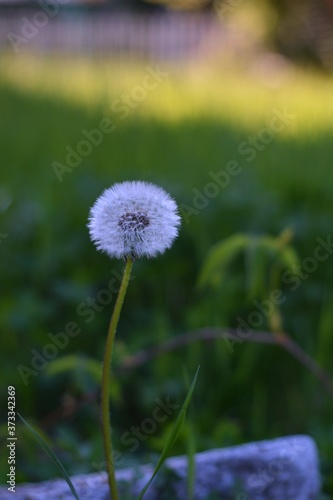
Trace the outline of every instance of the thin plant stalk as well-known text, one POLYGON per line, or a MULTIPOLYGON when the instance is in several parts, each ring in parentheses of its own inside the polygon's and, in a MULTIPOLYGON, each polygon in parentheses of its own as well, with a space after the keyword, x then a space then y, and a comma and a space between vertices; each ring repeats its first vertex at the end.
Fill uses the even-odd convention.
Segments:
POLYGON ((105 348, 102 378, 101 401, 102 424, 103 436, 103 442, 107 469, 109 486, 112 500, 119 500, 114 468, 113 463, 113 451, 111 435, 110 410, 110 368, 113 350, 114 340, 119 318, 130 277, 131 271, 133 264, 133 260, 127 257, 124 273, 118 295, 110 322, 105 348))

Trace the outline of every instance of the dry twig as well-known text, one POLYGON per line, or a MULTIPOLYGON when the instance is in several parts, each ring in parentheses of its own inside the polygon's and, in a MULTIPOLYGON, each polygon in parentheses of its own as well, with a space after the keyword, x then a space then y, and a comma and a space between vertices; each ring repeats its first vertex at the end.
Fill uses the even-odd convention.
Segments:
POLYGON ((322 385, 333 400, 333 380, 326 370, 321 367, 316 361, 285 333, 276 333, 256 331, 252 332, 245 338, 239 334, 238 329, 207 328, 203 328, 177 336, 157 345, 147 348, 125 358, 117 367, 117 371, 130 370, 141 366, 150 360, 166 354, 197 341, 208 341, 217 339, 221 339, 238 343, 249 342, 253 342, 280 346, 290 353, 294 358, 314 375, 322 385))

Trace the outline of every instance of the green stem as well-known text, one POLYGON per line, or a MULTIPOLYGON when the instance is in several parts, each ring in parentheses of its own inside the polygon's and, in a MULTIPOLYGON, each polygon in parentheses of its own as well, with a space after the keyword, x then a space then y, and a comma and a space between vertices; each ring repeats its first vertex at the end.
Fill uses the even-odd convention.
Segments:
POLYGON ((127 258, 122 281, 114 308, 110 323, 106 342, 103 365, 101 400, 102 424, 104 449, 107 467, 108 479, 111 496, 112 500, 119 500, 115 476, 115 472, 113 464, 113 452, 111 436, 111 432, 110 413, 109 409, 110 403, 110 368, 112 357, 114 340, 118 322, 123 303, 130 277, 133 261, 129 258, 127 258))

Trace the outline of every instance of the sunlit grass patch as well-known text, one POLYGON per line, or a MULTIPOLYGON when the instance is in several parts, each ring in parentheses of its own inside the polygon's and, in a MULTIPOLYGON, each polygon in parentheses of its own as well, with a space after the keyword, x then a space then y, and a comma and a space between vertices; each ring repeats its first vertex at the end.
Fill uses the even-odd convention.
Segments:
POLYGON ((154 89, 147 91, 147 96, 141 100, 135 101, 133 105, 136 117, 148 118, 152 117, 168 121, 178 121, 186 118, 207 117, 225 120, 247 129, 264 125, 271 117, 274 109, 286 109, 296 117, 290 127, 286 128, 284 134, 316 134, 333 126, 333 78, 290 66, 278 85, 271 85, 269 70, 265 78, 254 65, 242 70, 209 62, 196 65, 192 63, 177 64, 166 60, 156 63, 146 61, 93 58, 78 56, 43 55, 29 54, 13 56, 8 54, 0 58, 1 81, 24 91, 57 98, 88 108, 101 108, 107 114, 116 114, 112 109, 116 100, 123 102, 127 95, 131 96, 135 89, 143 83, 149 69, 162 71, 164 75, 154 89))

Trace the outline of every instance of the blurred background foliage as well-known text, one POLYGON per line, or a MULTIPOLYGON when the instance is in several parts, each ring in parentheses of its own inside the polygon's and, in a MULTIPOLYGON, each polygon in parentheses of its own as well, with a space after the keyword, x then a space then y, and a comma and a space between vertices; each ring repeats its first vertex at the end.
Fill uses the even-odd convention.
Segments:
MULTIPOLYGON (((259 30, 276 34, 266 41, 266 53, 253 53, 250 60, 224 58, 220 53, 201 61, 158 61, 159 69, 169 74, 122 120, 111 108, 115 101, 142 82, 152 61, 51 53, 0 53, 0 137, 1 153, 0 218, 2 278, 0 357, 1 361, 1 408, 6 408, 7 385, 16 386, 19 413, 36 425, 52 445, 71 474, 104 469, 98 400, 104 342, 113 302, 103 305, 100 293, 122 270, 123 264, 97 253, 88 236, 86 225, 90 206, 103 189, 121 180, 140 179, 163 185, 178 201, 184 217, 182 232, 172 249, 159 259, 137 261, 118 331, 113 367, 112 406, 115 446, 119 453, 118 467, 152 459, 162 448, 164 437, 169 432, 174 414, 154 430, 133 441, 133 436, 152 415, 158 400, 180 405, 186 391, 184 368, 191 377, 200 363, 201 369, 192 404, 192 415, 173 451, 182 454, 195 445, 197 451, 289 434, 309 433, 319 446, 325 494, 333 496, 333 402, 320 385, 295 359, 278 347, 244 342, 230 351, 225 341, 196 342, 131 369, 131 355, 173 337, 203 327, 238 327, 237 317, 246 318, 253 309, 253 298, 265 297, 269 266, 274 262, 277 240, 289 228, 287 268, 313 255, 319 237, 326 241, 332 230, 333 76, 315 63, 313 55, 304 55, 302 66, 274 51, 276 65, 261 66, 262 59, 279 47, 281 32, 271 21, 273 14, 281 19, 302 3, 267 2, 259 30), (65 164, 67 146, 74 148, 85 138, 81 131, 95 129, 108 116, 116 128, 59 182, 52 166, 54 161, 65 164), (29 376, 26 384, 17 369, 20 364, 30 368, 34 349, 40 354, 50 341, 48 334, 62 332, 71 320, 81 329, 40 373, 29 376), (237 236, 242 235, 214 287, 200 287, 200 279, 216 246, 237 236), (212 197, 206 195, 212 172, 224 171, 231 160, 240 164, 242 171, 212 197), (268 140, 263 131, 277 112, 291 114, 287 125, 268 140), (79 305, 94 299, 99 310, 85 316, 78 312, 79 305), (261 251, 251 260, 244 247, 262 241, 261 251), (252 161, 243 151, 256 138, 252 161)), ((284 330, 332 376, 333 320, 333 269, 330 257, 316 266, 294 291, 285 282, 278 285, 287 298, 279 310, 284 330)), ((40 481, 57 473, 24 429, 18 424, 17 481, 40 481)), ((261 1, 250 12, 240 6, 231 13, 239 19, 262 19, 261 1)), ((6 438, 6 418, 1 419, 1 435, 6 438)), ((1 470, 6 469, 6 454, 1 454, 1 470)), ((260 329, 270 330, 269 318, 260 329)), ((329 3, 317 2, 318 6, 329 9, 329 3)))

